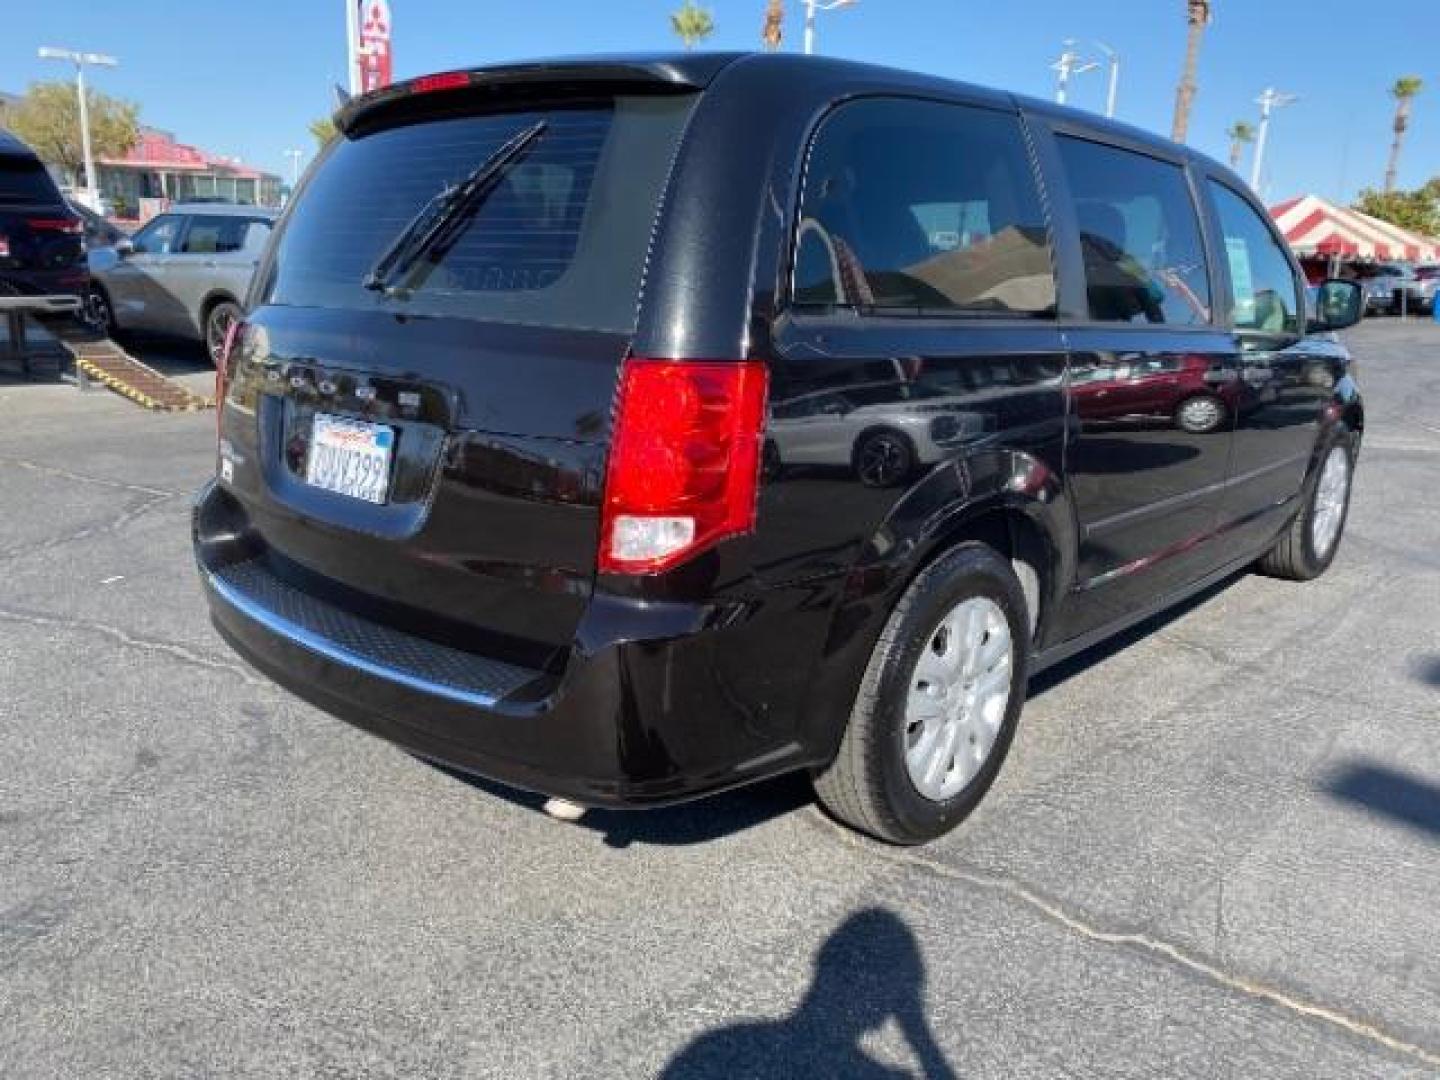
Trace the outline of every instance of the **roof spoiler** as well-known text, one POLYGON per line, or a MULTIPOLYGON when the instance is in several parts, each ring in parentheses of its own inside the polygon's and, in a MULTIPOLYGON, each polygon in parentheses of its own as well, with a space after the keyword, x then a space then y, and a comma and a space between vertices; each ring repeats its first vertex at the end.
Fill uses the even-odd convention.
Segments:
POLYGON ((559 60, 486 68, 458 70, 421 76, 349 99, 338 107, 333 119, 338 129, 346 134, 395 113, 409 113, 403 106, 422 96, 435 95, 434 104, 454 93, 497 95, 550 85, 584 91, 616 90, 632 93, 682 93, 703 89, 734 57, 712 54, 703 58, 710 63, 641 58, 617 60, 559 60))

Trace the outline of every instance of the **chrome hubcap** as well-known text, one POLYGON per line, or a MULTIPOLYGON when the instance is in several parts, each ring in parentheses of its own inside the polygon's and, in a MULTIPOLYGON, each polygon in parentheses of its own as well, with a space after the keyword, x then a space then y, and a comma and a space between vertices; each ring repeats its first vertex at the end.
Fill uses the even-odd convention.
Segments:
POLYGON ((1196 429, 1205 429, 1213 426, 1219 422, 1218 405, 1214 401, 1204 398, 1198 398, 1186 404, 1183 417, 1187 426, 1196 429))
POLYGON ((1337 446, 1331 449, 1324 463, 1317 485, 1311 524, 1313 550, 1317 558, 1325 558, 1337 540, 1347 501, 1350 478, 1350 469, 1348 455, 1343 447, 1337 446))
POLYGON ((978 773, 994 748, 1009 701, 1013 663, 1013 643, 1008 623, 1000 606, 988 598, 976 597, 961 602, 946 615, 930 635, 912 673, 905 708, 906 767, 910 779, 920 794, 934 801, 948 800, 962 790, 978 773))

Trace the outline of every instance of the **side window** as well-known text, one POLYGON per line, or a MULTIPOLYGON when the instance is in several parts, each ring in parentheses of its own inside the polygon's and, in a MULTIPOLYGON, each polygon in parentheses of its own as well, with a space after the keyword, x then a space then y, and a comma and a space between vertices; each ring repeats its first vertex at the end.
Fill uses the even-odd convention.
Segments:
POLYGON ((243 246, 247 228, 251 220, 236 216, 194 216, 183 241, 182 252, 188 254, 221 254, 239 251, 243 246))
POLYGON ((796 239, 793 298, 797 306, 840 307, 891 314, 991 314, 999 316, 1051 316, 1056 305, 1049 237, 1019 120, 1016 116, 986 109, 898 99, 871 99, 840 106, 824 123, 811 147, 796 239))
POLYGON ((1198 218, 1183 169, 1148 156, 1064 135, 1058 141, 1080 228, 1090 317, 1098 321, 1195 326, 1210 322, 1209 284, 1198 218))
POLYGON ((1250 204, 1223 184, 1210 180, 1209 187, 1219 218, 1233 296, 1233 319, 1236 329, 1278 334, 1296 334, 1300 332, 1298 295, 1291 263, 1270 229, 1250 204))
POLYGON ((151 221, 134 238, 134 250, 141 253, 160 254, 170 254, 174 252, 183 218, 175 215, 163 215, 151 221))

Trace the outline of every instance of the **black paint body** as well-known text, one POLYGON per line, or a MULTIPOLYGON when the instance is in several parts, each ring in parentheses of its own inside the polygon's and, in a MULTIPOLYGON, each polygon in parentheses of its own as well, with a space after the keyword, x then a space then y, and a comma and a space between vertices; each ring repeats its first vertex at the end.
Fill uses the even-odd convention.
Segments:
MULTIPOLYGON (((234 476, 203 491, 195 516, 197 555, 205 572, 245 559, 326 604, 427 641, 505 661, 530 675, 488 708, 436 697, 326 657, 269 630, 210 590, 214 621, 238 650, 297 694, 421 753, 488 776, 589 804, 664 802, 827 761, 834 754, 875 640, 907 583, 935 555, 963 539, 982 539, 1035 569, 1033 671, 1136 621, 1257 557, 1293 518, 1328 440, 1364 427, 1347 351, 1327 335, 1258 351, 1230 329, 1223 303, 1202 330, 1089 322, 1078 233, 1056 160, 1055 131, 1074 131, 1184 165, 1197 192, 1208 175, 1240 183, 1209 160, 1128 128, 1004 94, 855 64, 780 56, 701 56, 502 68, 484 94, 520 92, 534 83, 698 93, 657 219, 633 335, 257 305, 242 355, 234 358, 222 432, 234 476), (1020 114, 1047 205, 1059 295, 1056 318, 1004 321, 801 313, 785 302, 805 148, 819 120, 840 101, 867 95, 918 97, 1020 114), (827 463, 789 464, 782 449, 768 455, 755 533, 725 542, 670 573, 633 577, 596 574, 599 514, 616 377, 625 354, 655 358, 764 360, 771 372, 772 418, 789 395, 866 384, 872 396, 900 362, 958 388, 968 420, 908 475, 881 486, 858 476, 852 447, 827 463), (297 475, 308 414, 316 408, 394 423, 402 433, 392 503, 378 508, 311 489, 297 475), (1227 424, 1203 435, 1180 431, 1168 418, 1188 385, 1224 387, 1227 424), (1145 358, 1164 361, 1157 381, 1092 376, 1145 358)), ((1225 295, 1225 260, 1211 212, 1200 212, 1216 298, 1225 295)), ((372 108, 418 108, 397 95, 372 108)))

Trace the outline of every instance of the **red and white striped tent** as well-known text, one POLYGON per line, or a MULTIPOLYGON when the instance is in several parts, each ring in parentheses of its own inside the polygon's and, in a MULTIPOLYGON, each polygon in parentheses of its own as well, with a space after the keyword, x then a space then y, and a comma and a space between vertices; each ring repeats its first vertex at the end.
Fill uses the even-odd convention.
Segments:
POLYGON ((1423 262, 1440 261, 1440 240, 1415 233, 1351 209, 1339 207, 1317 196, 1305 195, 1272 206, 1269 211, 1297 256, 1423 262))

